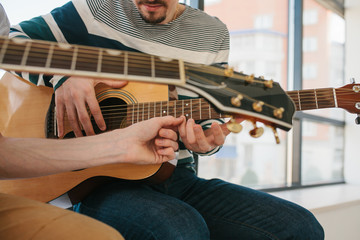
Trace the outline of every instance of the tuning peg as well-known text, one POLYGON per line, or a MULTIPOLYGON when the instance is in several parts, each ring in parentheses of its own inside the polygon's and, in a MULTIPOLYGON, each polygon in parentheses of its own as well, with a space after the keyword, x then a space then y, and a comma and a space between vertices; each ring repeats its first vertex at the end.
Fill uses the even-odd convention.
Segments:
POLYGON ((234 73, 234 69, 233 68, 228 66, 229 65, 226 65, 224 71, 224 75, 227 77, 233 77, 234 73))
POLYGON ((274 109, 273 114, 276 118, 280 119, 284 118, 283 117, 284 108, 283 107, 279 107, 281 108, 274 109))
POLYGON ((280 144, 280 140, 279 135, 275 127, 271 127, 272 131, 273 131, 276 143, 276 144, 280 144))
POLYGON ((245 81, 249 84, 253 83, 254 81, 254 74, 250 74, 252 75, 249 75, 245 77, 245 81))
POLYGON ((254 102, 252 106, 255 111, 257 112, 261 112, 262 111, 262 107, 264 104, 265 103, 261 101, 257 101, 255 102, 254 102))
POLYGON ((353 78, 350 78, 350 82, 353 84, 355 84, 355 78, 351 77, 353 78))
POLYGON ((273 82, 275 82, 271 79, 272 80, 266 80, 264 83, 265 87, 269 88, 273 88, 273 82))
POLYGON ((238 123, 232 118, 231 118, 229 122, 228 122, 226 126, 227 126, 228 130, 234 133, 238 133, 241 132, 242 128, 243 129, 242 125, 241 125, 238 123))
POLYGON ((358 126, 360 123, 360 114, 358 114, 355 120, 355 122, 358 126))
POLYGON ((231 100, 231 104, 236 107, 240 107, 241 105, 241 100, 243 99, 243 95, 239 94, 235 97, 232 97, 231 100))
POLYGON ((262 127, 257 127, 256 123, 254 122, 252 122, 254 128, 253 129, 249 131, 250 136, 254 138, 258 138, 262 136, 264 132, 264 128, 262 127))

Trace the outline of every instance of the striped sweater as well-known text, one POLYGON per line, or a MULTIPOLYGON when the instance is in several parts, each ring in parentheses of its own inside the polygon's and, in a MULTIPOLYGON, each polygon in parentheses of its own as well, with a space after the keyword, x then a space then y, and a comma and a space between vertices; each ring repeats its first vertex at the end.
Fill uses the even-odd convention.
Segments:
MULTIPOLYGON (((144 22, 132 0, 74 0, 61 7, 55 9, 48 14, 25 21, 11 28, 10 37, 20 37, 100 47, 131 51, 136 51, 164 57, 181 59, 188 62, 205 64, 222 63, 227 62, 229 51, 229 34, 225 25, 216 18, 212 17, 197 9, 186 6, 185 10, 178 18, 167 24, 155 25, 144 22)), ((18 73, 24 78, 38 85, 52 86, 55 90, 67 79, 62 76, 48 76, 41 74, 37 75, 25 73, 18 73)), ((186 149, 180 141, 179 163, 193 163, 192 153, 186 149)), ((179 99, 198 97, 195 93, 177 87, 179 99)), ((220 119, 197 122, 205 129, 209 127, 213 121, 224 122, 220 119)), ((205 154, 206 155, 212 154, 218 151, 219 147, 205 154)))

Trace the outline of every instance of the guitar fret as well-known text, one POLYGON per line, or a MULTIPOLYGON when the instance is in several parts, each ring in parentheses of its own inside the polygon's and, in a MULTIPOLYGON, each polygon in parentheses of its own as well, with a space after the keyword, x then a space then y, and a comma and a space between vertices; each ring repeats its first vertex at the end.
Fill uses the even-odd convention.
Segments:
POLYGON ((199 103, 200 115, 200 119, 202 119, 202 102, 200 97, 199 99, 199 103))
POLYGON ((148 103, 148 119, 150 119, 150 109, 151 103, 148 103))
POLYGON ((160 102, 160 115, 162 118, 162 102, 160 102))
POLYGON ((184 101, 182 101, 182 114, 184 117, 184 101))
POLYGON ((50 44, 50 48, 48 52, 47 58, 45 66, 46 68, 50 68, 51 63, 53 55, 54 49, 54 44, 52 44, 54 43, 50 44))
POLYGON ((213 118, 211 116, 211 108, 210 103, 208 107, 209 109, 209 119, 213 118))
POLYGON ((333 90, 333 98, 336 109, 337 107, 338 109, 338 105, 336 92, 335 88, 331 89, 333 90))
POLYGON ((76 68, 76 64, 78 52, 78 48, 79 47, 75 46, 73 51, 73 55, 72 59, 71 66, 70 70, 75 70, 76 68))
POLYGON ((301 109, 302 111, 301 104, 300 91, 297 91, 298 95, 299 108, 301 112, 301 109))
POLYGON ((154 104, 154 117, 156 117, 156 101, 154 104))
POLYGON ((124 57, 124 76, 127 77, 128 73, 128 54, 129 53, 125 52, 124 57))
POLYGON ((132 107, 133 112, 132 110, 132 124, 134 124, 135 116, 134 118, 135 111, 134 104, 132 107))
POLYGON ((23 55, 21 62, 21 65, 24 66, 26 65, 27 60, 30 50, 31 46, 31 42, 29 41, 30 42, 26 42, 26 45, 23 55))
POLYGON ((103 51, 101 48, 98 52, 98 57, 97 70, 96 70, 99 74, 101 71, 102 67, 103 51))
POLYGON ((151 56, 151 76, 154 80, 155 78, 155 63, 154 56, 151 56))
POLYGON ((142 114, 142 121, 144 121, 144 113, 145 103, 143 103, 142 114))
POLYGON ((140 105, 140 103, 138 103, 137 106, 137 122, 139 122, 139 115, 140 109, 139 111, 140 105))
POLYGON ((167 116, 169 116, 169 102, 167 102, 167 116))
POLYGON ((316 108, 318 109, 319 108, 318 103, 317 95, 316 90, 316 89, 314 89, 314 93, 316 108))
POLYGON ((177 117, 176 114, 177 110, 176 112, 177 106, 176 102, 175 101, 174 108, 174 117, 176 118, 177 117))
POLYGON ((0 54, 0 62, 3 63, 3 61, 5 54, 6 51, 9 43, 9 40, 5 40, 2 46, 2 48, 0 54))
POLYGON ((193 112, 192 109, 192 99, 190 99, 190 110, 191 118, 193 118, 192 113, 193 112))

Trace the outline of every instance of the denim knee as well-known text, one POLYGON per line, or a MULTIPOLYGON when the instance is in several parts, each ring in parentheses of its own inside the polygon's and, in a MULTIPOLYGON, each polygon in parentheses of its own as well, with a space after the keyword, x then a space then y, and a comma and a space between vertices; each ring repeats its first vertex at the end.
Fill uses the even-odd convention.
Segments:
POLYGON ((192 207, 185 204, 184 205, 173 207, 177 210, 171 209, 163 209, 162 212, 157 214, 157 219, 164 219, 161 224, 161 228, 157 228, 153 233, 154 239, 160 240, 161 239, 180 239, 203 240, 210 239, 210 233, 206 223, 202 216, 192 207))
POLYGON ((291 239, 296 239, 303 240, 301 239, 318 240, 323 240, 325 235, 322 226, 311 212, 305 209, 303 209, 303 211, 300 218, 299 216, 295 221, 291 221, 289 224, 289 230, 292 231, 292 235, 291 239))

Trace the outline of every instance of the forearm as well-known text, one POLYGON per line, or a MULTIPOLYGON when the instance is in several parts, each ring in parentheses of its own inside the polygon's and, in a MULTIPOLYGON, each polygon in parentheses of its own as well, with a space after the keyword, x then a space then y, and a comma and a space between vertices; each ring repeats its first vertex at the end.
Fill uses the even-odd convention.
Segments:
POLYGON ((102 134, 90 137, 62 140, 9 138, 3 137, 0 138, 0 178, 15 178, 32 177, 58 173, 68 171, 96 166, 118 162, 122 162, 126 153, 127 141, 123 141, 119 134, 114 138, 114 133, 102 134))

